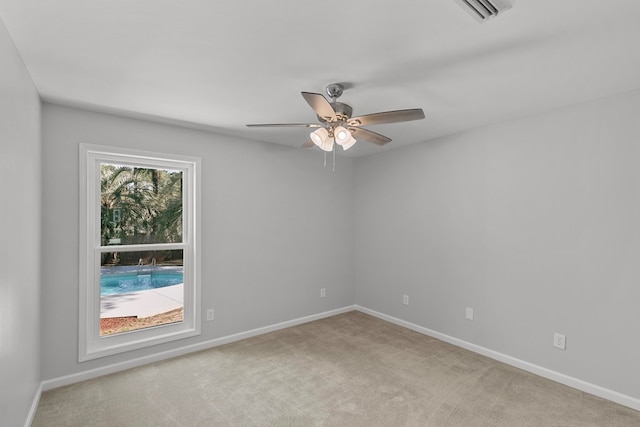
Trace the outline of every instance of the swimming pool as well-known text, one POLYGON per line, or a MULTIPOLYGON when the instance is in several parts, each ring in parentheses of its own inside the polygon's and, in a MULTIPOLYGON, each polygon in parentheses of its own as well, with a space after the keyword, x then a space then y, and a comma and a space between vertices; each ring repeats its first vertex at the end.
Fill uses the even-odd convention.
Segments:
POLYGON ((100 279, 101 295, 111 295, 130 292, 160 288, 183 283, 183 273, 175 271, 155 271, 151 272, 143 272, 141 273, 133 272, 110 274, 102 274, 100 279))

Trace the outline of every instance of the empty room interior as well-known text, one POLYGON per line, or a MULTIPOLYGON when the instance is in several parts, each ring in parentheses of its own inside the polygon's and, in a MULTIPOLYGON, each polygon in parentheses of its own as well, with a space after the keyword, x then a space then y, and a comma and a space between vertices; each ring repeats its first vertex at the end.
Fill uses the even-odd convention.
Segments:
POLYGON ((640 1, 464 0, 328 2, 79 1, 0 0, 0 183, 2 251, 0 258, 0 409, 2 425, 434 425, 640 425, 640 1))

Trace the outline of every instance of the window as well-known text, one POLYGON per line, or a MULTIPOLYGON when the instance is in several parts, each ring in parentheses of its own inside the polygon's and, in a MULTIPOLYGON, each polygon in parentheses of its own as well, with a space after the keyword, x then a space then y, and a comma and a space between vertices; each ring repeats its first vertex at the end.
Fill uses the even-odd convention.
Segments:
POLYGON ((83 361, 196 335, 200 333, 198 241, 199 159, 194 158, 80 144, 80 207, 79 360, 83 361))

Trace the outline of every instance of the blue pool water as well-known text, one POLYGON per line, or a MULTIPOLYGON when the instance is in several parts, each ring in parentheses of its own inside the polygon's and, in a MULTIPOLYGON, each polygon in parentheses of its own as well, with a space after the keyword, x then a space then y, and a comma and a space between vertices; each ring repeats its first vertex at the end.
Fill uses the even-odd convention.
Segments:
POLYGON ((157 272, 139 274, 134 272, 119 274, 103 274, 100 279, 101 291, 101 295, 111 295, 129 292, 159 288, 183 283, 183 272, 161 271, 157 272))

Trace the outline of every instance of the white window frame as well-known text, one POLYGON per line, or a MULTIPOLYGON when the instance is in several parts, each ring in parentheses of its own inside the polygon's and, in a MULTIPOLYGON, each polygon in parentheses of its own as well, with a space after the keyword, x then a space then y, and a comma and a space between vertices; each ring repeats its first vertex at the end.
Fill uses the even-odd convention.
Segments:
POLYGON ((79 275, 79 362, 85 361, 198 335, 201 333, 200 285, 200 242, 197 238, 200 227, 200 158, 85 144, 80 144, 80 173, 79 222, 80 226, 79 275), (101 245, 100 201, 100 163, 111 163, 183 171, 183 242, 147 245, 108 246, 110 251, 124 248, 128 250, 183 249, 184 301, 184 314, 182 322, 147 328, 112 335, 100 336, 100 254, 108 247, 101 245))

